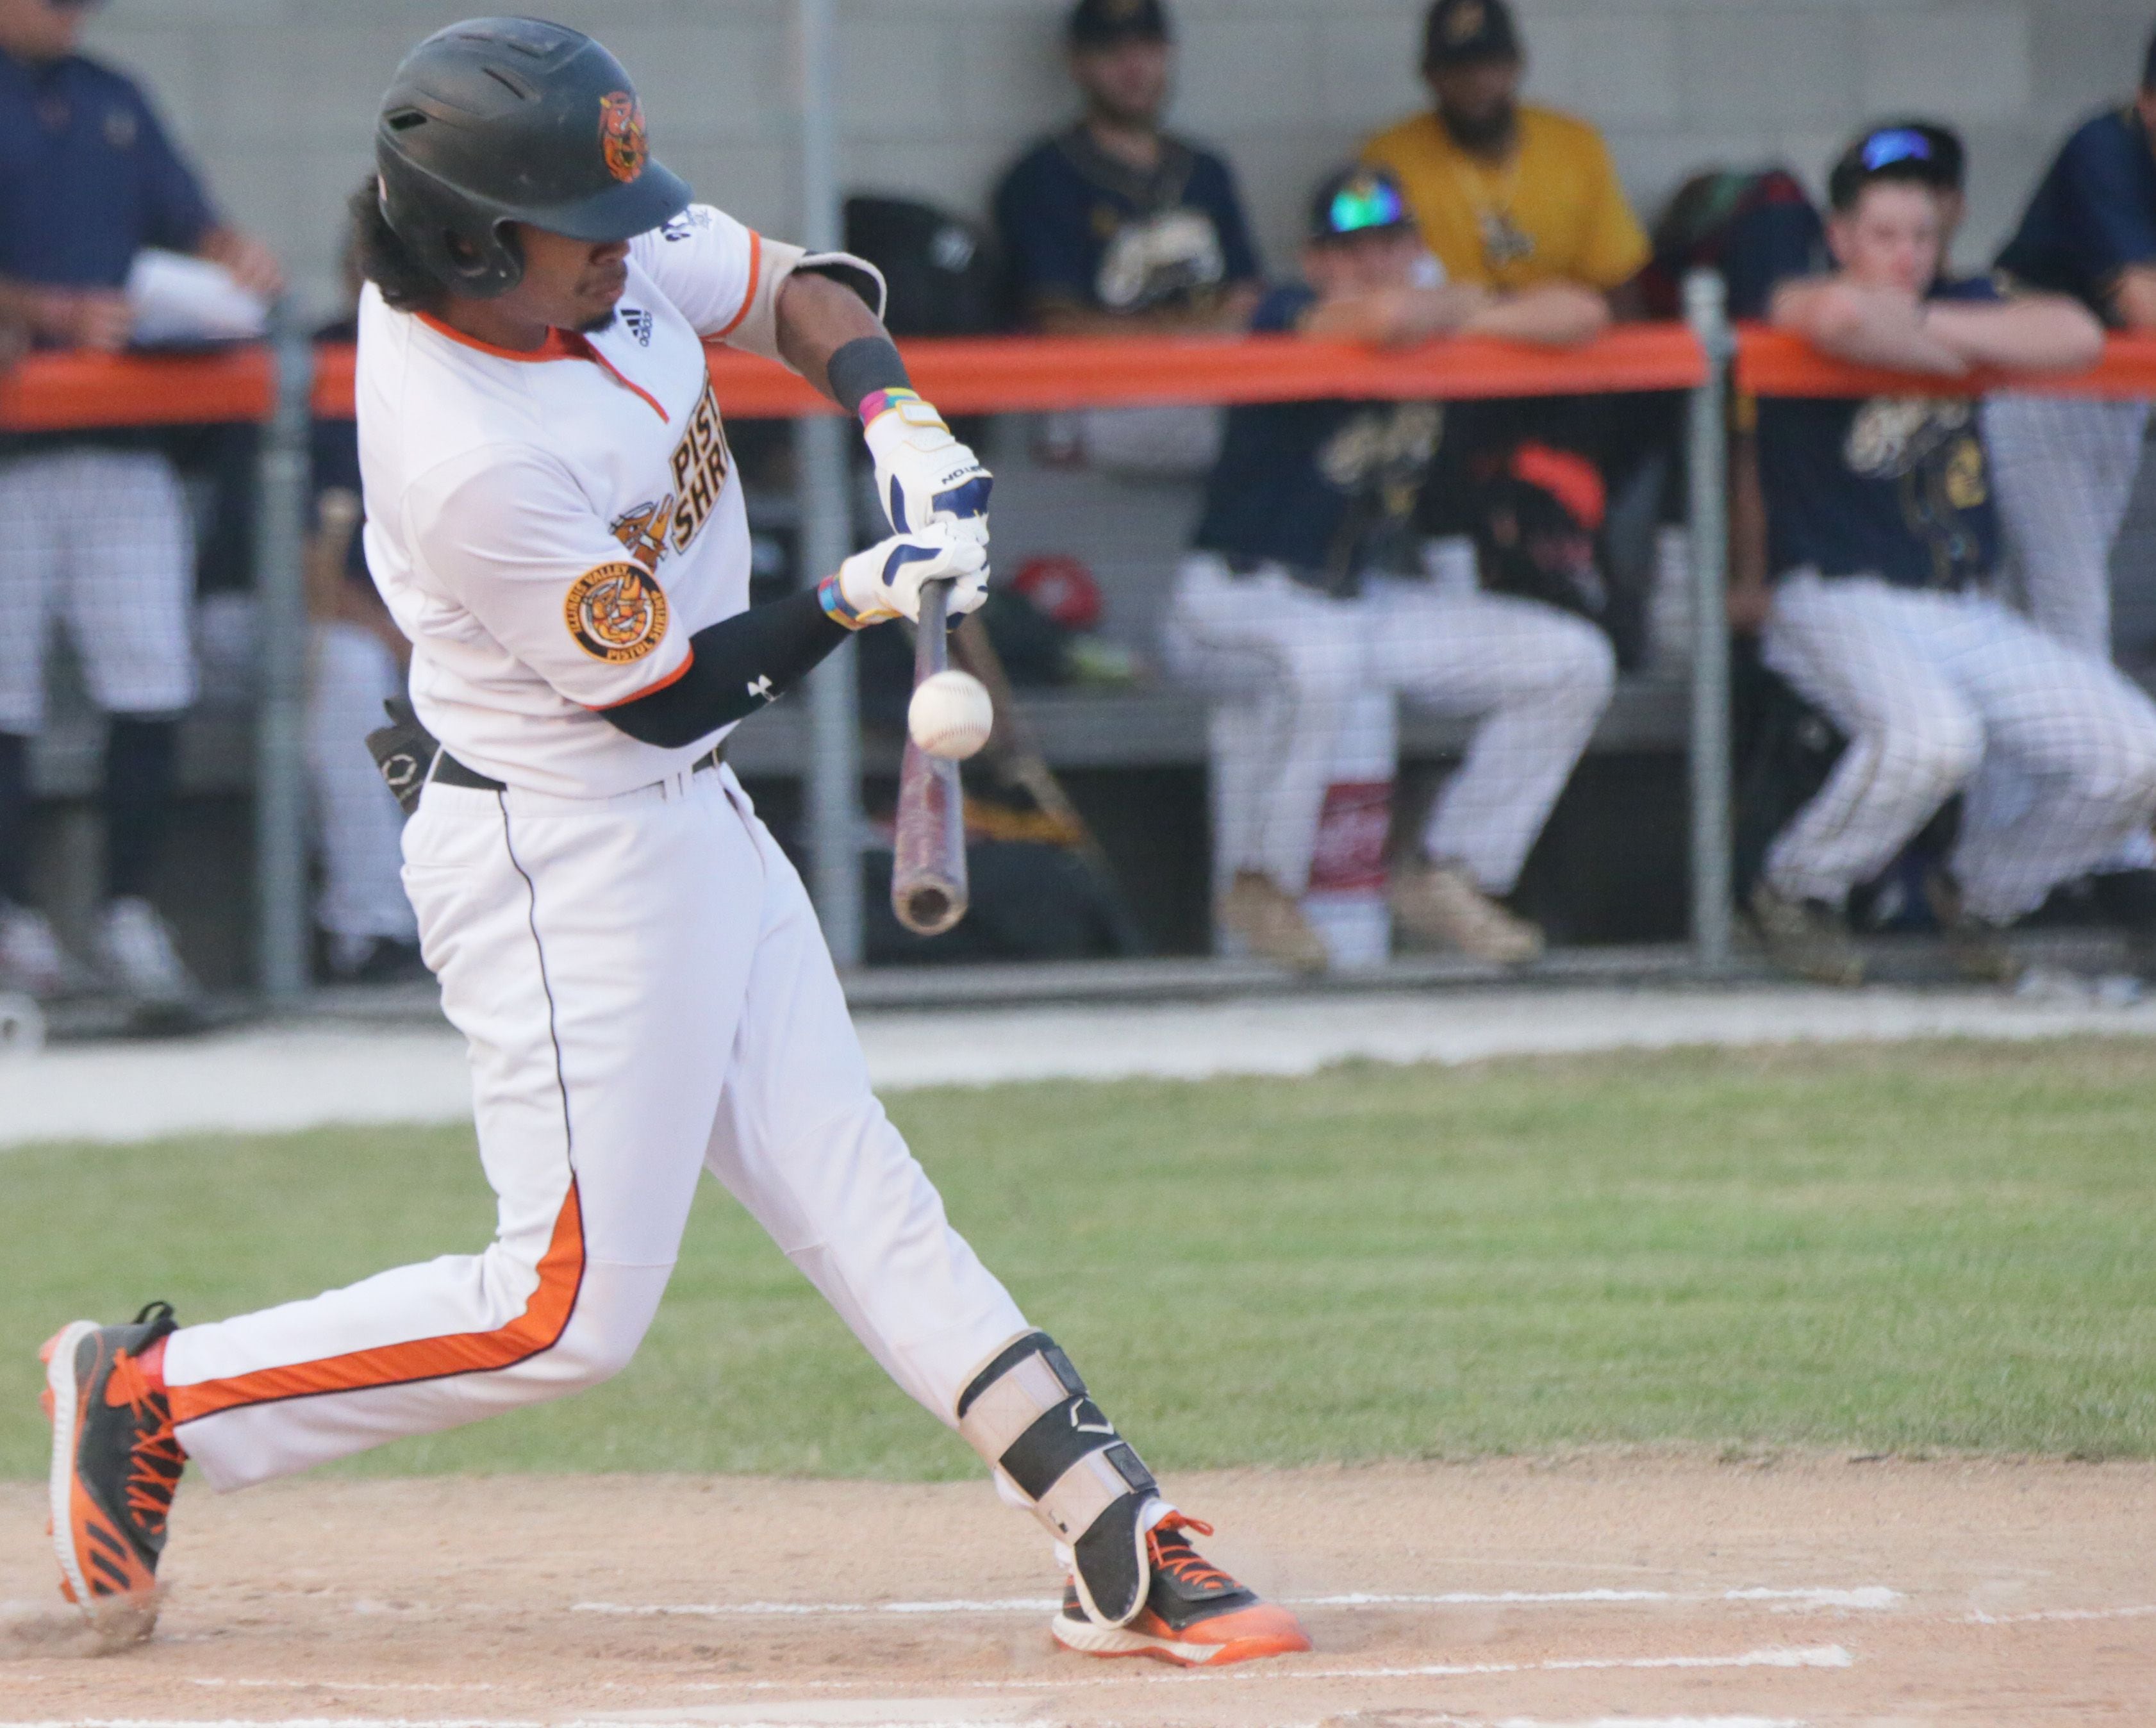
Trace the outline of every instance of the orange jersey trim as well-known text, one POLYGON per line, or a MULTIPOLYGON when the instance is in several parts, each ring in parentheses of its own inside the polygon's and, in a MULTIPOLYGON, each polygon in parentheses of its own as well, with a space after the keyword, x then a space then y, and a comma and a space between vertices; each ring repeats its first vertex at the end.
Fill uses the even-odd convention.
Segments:
POLYGON ((752 229, 749 231, 750 246, 750 263, 747 285, 741 306, 732 319, 706 339, 713 341, 724 341, 746 318, 755 301, 758 289, 761 268, 761 236, 752 229))
POLYGON ((423 311, 414 314, 422 323, 451 341, 490 356, 529 364, 563 360, 587 360, 598 365, 619 383, 645 401, 665 424, 671 422, 662 405, 652 394, 627 378, 580 334, 550 327, 546 338, 537 348, 526 351, 514 350, 491 344, 457 330, 431 314, 423 311))
POLYGON ((665 424, 670 424, 670 419, 656 398, 629 378, 582 336, 571 338, 581 345, 581 357, 590 360, 600 367, 619 383, 644 400, 665 424))
POLYGON ((414 315, 421 323, 452 342, 494 357, 528 363, 588 357, 578 347, 572 346, 569 333, 550 327, 546 338, 538 347, 530 350, 516 350, 492 344, 454 328, 433 314, 420 311, 414 315))
POLYGON ((685 655, 682 664, 665 676, 634 694, 611 703, 603 704, 590 708, 588 712, 603 713, 627 706, 665 689, 679 681, 690 671, 694 663, 694 651, 692 645, 685 655))
POLYGON ((539 1283, 520 1316, 496 1330, 425 1339, 167 1389, 174 1422, 179 1425, 244 1407, 295 1398, 401 1385, 460 1374, 503 1370, 542 1353, 558 1342, 575 1309, 586 1260, 579 1191, 573 1176, 539 1268, 539 1283))

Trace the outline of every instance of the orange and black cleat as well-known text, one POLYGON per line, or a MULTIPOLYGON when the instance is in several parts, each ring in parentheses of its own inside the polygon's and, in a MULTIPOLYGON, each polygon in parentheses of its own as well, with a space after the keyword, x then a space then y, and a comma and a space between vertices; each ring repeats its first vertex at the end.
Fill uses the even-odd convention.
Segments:
POLYGON ((1260 1658, 1309 1651, 1312 1641, 1288 1609, 1269 1604, 1197 1554, 1183 1531, 1213 1535, 1209 1525, 1171 1512, 1146 1537, 1152 1575, 1144 1604, 1130 1621, 1119 1628, 1100 1624, 1087 1617, 1074 1584, 1066 1586, 1061 1612, 1050 1625, 1055 1638, 1070 1649, 1103 1657, 1146 1656, 1183 1665, 1218 1666, 1260 1658))
POLYGON ((54 1429, 49 1487, 54 1544, 62 1575, 62 1591, 102 1633, 146 1638, 156 1620, 156 1571, 165 1541, 169 1507, 187 1458, 176 1437, 166 1394, 141 1358, 176 1328, 169 1304, 147 1305, 131 1324, 105 1327, 80 1320, 63 1328, 40 1352, 48 1371, 44 1406, 54 1429))

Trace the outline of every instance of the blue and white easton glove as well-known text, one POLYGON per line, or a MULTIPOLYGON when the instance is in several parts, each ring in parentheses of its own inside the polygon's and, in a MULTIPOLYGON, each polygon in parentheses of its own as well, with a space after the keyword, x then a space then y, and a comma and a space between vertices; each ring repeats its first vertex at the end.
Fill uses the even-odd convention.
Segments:
POLYGON ((860 404, 865 440, 875 461, 877 494, 894 531, 902 535, 939 524, 949 525, 984 545, 988 538, 988 511, 993 478, 969 447, 956 440, 937 409, 909 389, 894 388, 875 393, 860 404))
POLYGON ((988 575, 987 552, 968 522, 937 522, 921 532, 900 534, 845 559, 839 571, 819 584, 819 596, 826 614, 852 630, 901 617, 918 621, 922 584, 935 579, 952 582, 947 614, 953 620, 979 607, 985 600, 988 575))

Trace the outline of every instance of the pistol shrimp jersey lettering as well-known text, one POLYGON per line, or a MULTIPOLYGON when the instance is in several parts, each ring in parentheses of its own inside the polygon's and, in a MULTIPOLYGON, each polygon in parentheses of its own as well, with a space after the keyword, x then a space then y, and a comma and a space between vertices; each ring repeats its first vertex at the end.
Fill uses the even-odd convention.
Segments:
POLYGON ((639 743, 608 723, 603 711, 660 689, 687 671, 694 633, 746 609, 752 553, 743 505, 708 373, 703 338, 729 338, 774 359, 768 277, 775 255, 793 259, 719 210, 697 205, 630 244, 625 289, 609 326, 589 335, 555 331, 531 353, 493 348, 425 316, 392 311, 371 285, 361 301, 357 394, 368 563, 387 604, 413 647, 410 692, 421 721, 463 764, 511 785, 562 796, 608 796, 647 784, 707 753, 725 728, 675 750, 639 743))

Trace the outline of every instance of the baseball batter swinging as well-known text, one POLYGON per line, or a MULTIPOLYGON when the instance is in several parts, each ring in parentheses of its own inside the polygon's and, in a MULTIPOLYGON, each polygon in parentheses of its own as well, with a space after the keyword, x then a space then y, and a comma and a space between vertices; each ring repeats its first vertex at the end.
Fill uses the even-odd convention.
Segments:
POLYGON ((1217 1664, 1309 1648, 1296 1621, 1196 1556, 1182 1515, 1089 1396, 1076 1371, 948 1226, 940 1199, 874 1097, 834 972, 802 884, 722 759, 726 731, 798 679, 855 630, 917 611, 922 584, 949 579, 954 615, 984 599, 990 476, 908 385, 896 349, 849 280, 880 291, 868 266, 763 239, 710 206, 649 155, 630 80, 599 44, 550 23, 493 18, 451 26, 412 51, 381 105, 374 178, 354 204, 369 281, 361 307, 357 391, 369 567, 413 650, 413 764, 404 876, 448 1016, 468 1038, 481 1160, 499 1199, 497 1236, 482 1253, 404 1268, 308 1300, 184 1329, 157 1303, 128 1325, 69 1324, 47 1346, 54 1542, 67 1593, 99 1624, 147 1633, 172 1494, 188 1460, 220 1491, 598 1384, 632 1356, 667 1283, 700 1170, 707 1168, 752 1211, 902 1388, 975 1447, 1004 1494, 1050 1529, 1070 1576, 1054 1636, 1074 1650, 1217 1664), (747 609, 751 543, 702 344, 713 338, 788 364, 861 417, 893 536, 787 600, 747 609))

